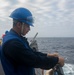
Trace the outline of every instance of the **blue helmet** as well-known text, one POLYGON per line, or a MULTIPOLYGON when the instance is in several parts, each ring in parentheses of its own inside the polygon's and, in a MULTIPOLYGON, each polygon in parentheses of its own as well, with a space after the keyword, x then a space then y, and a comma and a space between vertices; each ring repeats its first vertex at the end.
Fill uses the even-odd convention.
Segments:
POLYGON ((32 14, 28 9, 24 8, 19 8, 15 9, 11 14, 10 17, 17 20, 21 22, 23 22, 29 25, 29 26, 33 26, 33 21, 34 23, 33 19, 32 14))

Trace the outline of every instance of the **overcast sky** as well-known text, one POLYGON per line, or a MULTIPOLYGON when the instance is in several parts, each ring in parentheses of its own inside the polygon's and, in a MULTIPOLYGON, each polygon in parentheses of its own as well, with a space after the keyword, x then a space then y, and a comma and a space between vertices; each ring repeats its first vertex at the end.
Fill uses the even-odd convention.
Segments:
POLYGON ((74 37, 74 0, 0 0, 0 37, 3 35, 6 30, 10 30, 10 29, 12 26, 12 20, 13 19, 9 18, 9 16, 13 10, 19 7, 24 7, 29 9, 32 13, 35 18, 34 27, 31 27, 31 31, 25 36, 29 37, 33 37, 38 31, 38 37, 74 37))

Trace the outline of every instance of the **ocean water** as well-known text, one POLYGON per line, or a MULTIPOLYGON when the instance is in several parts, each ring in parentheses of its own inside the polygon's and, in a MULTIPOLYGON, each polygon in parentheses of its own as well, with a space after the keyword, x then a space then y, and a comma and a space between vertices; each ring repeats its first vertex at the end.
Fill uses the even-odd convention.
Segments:
POLYGON ((63 68, 64 72, 65 75, 74 75, 74 38, 65 38, 61 37, 63 38, 36 38, 38 44, 39 50, 40 51, 44 53, 46 53, 50 52, 51 53, 58 52, 61 57, 62 55, 65 59, 65 64, 63 68))

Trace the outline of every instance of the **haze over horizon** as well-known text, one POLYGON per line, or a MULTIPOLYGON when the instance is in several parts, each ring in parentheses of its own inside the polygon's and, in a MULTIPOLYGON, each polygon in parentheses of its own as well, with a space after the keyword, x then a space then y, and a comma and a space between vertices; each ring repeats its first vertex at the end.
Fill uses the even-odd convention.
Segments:
POLYGON ((31 31, 25 36, 29 37, 33 37, 38 31, 38 37, 74 37, 74 0, 0 0, 0 15, 1 13, 0 18, 0 36, 1 38, 2 34, 4 34, 7 29, 9 31, 12 26, 12 20, 13 19, 9 18, 9 16, 13 10, 19 7, 24 7, 30 10, 35 18, 34 27, 31 27, 31 31))

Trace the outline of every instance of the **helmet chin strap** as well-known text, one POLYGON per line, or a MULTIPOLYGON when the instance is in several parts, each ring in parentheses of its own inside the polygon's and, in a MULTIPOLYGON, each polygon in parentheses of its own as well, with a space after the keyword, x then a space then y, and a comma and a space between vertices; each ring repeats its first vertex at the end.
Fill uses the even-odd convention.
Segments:
POLYGON ((25 36, 23 35, 24 27, 24 23, 22 23, 21 34, 21 36, 25 36))

